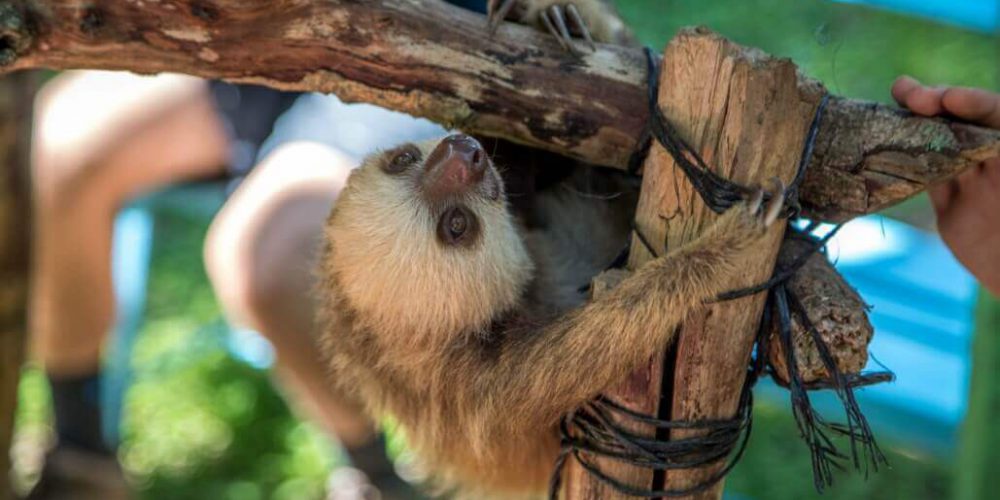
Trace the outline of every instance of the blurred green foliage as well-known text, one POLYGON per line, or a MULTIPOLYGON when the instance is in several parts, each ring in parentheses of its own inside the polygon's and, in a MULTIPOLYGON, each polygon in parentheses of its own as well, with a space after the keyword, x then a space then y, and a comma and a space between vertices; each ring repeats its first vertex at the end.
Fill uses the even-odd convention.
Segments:
MULTIPOLYGON (((900 443, 892 443, 880 438, 879 443, 887 457, 888 466, 869 471, 868 476, 853 469, 848 458, 841 463, 846 469, 836 472, 834 484, 819 494, 814 487, 809 452, 799 435, 789 407, 759 400, 755 403, 753 427, 745 455, 727 478, 726 492, 737 494, 741 497, 762 500, 800 500, 806 498, 820 498, 832 500, 851 500, 864 499, 891 500, 943 499, 947 498, 953 473, 947 463, 904 450, 900 443)), ((846 453, 850 448, 845 440, 837 440, 837 448, 846 453)), ((875 428, 875 436, 879 439, 879 430, 875 428)))
MULTIPOLYGON (((334 445, 311 425, 295 418, 271 383, 270 375, 234 357, 227 348, 227 333, 201 264, 201 246, 208 220, 168 212, 159 214, 146 320, 132 358, 136 378, 127 398, 122 460, 142 498, 279 499, 319 498, 328 472, 341 459, 334 445)), ((888 102, 890 84, 898 74, 909 74, 926 82, 998 87, 999 45, 986 35, 848 4, 809 0, 745 0, 737 2, 680 0, 619 0, 619 7, 645 43, 660 49, 680 26, 704 24, 735 40, 797 61, 804 73, 824 81, 833 93, 888 102)), ((815 497, 808 453, 799 438, 788 409, 758 402, 753 433, 746 456, 730 476, 727 491, 750 498, 776 500, 815 497)), ((865 478, 857 473, 840 474, 837 484, 825 493, 825 498, 929 499, 947 496, 952 471, 944 464, 916 455, 892 451, 891 442, 887 444, 891 467, 865 478)), ((49 414, 47 387, 38 369, 27 369, 22 381, 18 422, 19 436, 44 436, 49 414)))
POLYGON ((208 221, 168 213, 159 215, 150 285, 147 319, 131 359, 137 378, 127 397, 122 456, 123 464, 137 480, 137 486, 146 498, 301 499, 322 497, 324 482, 337 456, 331 442, 310 424, 297 420, 272 384, 269 374, 233 357, 227 349, 228 333, 204 272, 201 248, 208 221))
POLYGON ((959 500, 975 500, 988 497, 995 486, 995 464, 1000 463, 1000 430, 995 426, 997 414, 1000 410, 1000 385, 996 385, 1000 369, 1000 299, 981 288, 976 315, 976 328, 971 349, 973 365, 970 376, 969 403, 960 439, 961 445, 956 462, 958 468, 954 488, 954 499, 959 500))
MULTIPOLYGON (((299 499, 321 498, 329 470, 342 459, 334 444, 310 423, 297 420, 271 382, 270 374, 236 358, 227 350, 228 333, 203 268, 201 246, 209 220, 163 210, 158 214, 146 318, 131 358, 135 378, 126 398, 122 447, 119 456, 142 499, 299 499)), ((38 369, 27 369, 21 384, 18 429, 22 439, 38 439, 44 436, 50 412, 47 385, 38 369)))

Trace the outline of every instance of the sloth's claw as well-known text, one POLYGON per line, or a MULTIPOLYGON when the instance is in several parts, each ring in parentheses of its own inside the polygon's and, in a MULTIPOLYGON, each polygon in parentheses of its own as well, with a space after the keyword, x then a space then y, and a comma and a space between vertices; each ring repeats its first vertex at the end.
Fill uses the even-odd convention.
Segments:
POLYGON ((776 221, 781 213, 784 206, 785 196, 785 185, 778 177, 773 177, 767 181, 771 186, 770 194, 771 196, 764 210, 763 222, 765 227, 768 227, 776 221))
POLYGON ((596 50, 595 44, 587 25, 575 4, 570 3, 566 5, 565 10, 569 21, 573 24, 576 31, 585 39, 592 51, 596 50))
POLYGON ((764 196, 764 191, 761 189, 756 189, 750 196, 747 200, 747 209, 749 213, 754 215, 758 214, 762 204, 764 196))
POLYGON ((571 38, 565 19, 562 8, 558 5, 552 5, 547 9, 550 17, 558 31, 558 36, 562 37, 565 41, 569 42, 571 38))
POLYGON ((573 40, 566 23, 566 19, 561 5, 551 5, 548 10, 549 17, 550 17, 558 32, 556 36, 566 42, 562 45, 572 53, 578 55, 582 54, 576 46, 573 40))
POLYGON ((746 209, 752 217, 756 218, 764 228, 770 227, 780 216, 784 207, 786 186, 778 177, 773 177, 767 180, 767 188, 760 188, 753 190, 746 199, 746 209))
POLYGON ((487 7, 487 12, 489 31, 492 34, 507 17, 517 2, 519 0, 489 0, 487 7))
POLYGON ((535 0, 487 0, 487 18, 488 32, 493 35, 504 20, 509 19, 528 24, 541 25, 554 37, 563 49, 579 57, 584 51, 577 45, 578 40, 573 37, 582 38, 592 51, 596 51, 596 45, 587 21, 576 4, 570 2, 553 4, 537 10, 532 9, 535 0))
POLYGON ((561 35, 561 34, 557 29, 552 19, 550 19, 549 12, 547 10, 540 13, 540 17, 547 30, 553 35, 561 46, 566 50, 571 50, 566 41, 561 35))

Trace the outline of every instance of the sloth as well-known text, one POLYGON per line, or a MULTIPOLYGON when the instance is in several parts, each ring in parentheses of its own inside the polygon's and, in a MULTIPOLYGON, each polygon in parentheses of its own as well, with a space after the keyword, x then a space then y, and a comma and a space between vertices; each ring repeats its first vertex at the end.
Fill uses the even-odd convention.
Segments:
POLYGON ((439 487, 469 497, 526 497, 543 492, 559 451, 558 424, 563 417, 617 383, 672 341, 677 325, 691 312, 738 282, 737 257, 754 249, 782 209, 783 191, 779 181, 766 198, 762 189, 722 214, 696 239, 640 267, 614 289, 590 301, 583 286, 612 261, 627 236, 635 198, 632 193, 614 194, 594 188, 600 185, 626 190, 613 173, 588 168, 536 193, 531 224, 516 210, 497 166, 476 139, 459 133, 435 140, 403 145, 368 156, 349 178, 325 225, 318 289, 322 311, 321 343, 335 382, 358 399, 372 416, 394 418, 420 463, 439 487))

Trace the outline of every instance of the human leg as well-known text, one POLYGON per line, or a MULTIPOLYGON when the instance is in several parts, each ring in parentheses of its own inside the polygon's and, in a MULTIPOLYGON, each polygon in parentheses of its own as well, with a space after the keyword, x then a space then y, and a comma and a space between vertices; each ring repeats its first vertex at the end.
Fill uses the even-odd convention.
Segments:
POLYGON ((103 438, 98 400, 100 351, 115 316, 111 276, 111 243, 113 220, 118 209, 134 196, 178 181, 220 175, 228 158, 227 139, 215 112, 205 84, 192 78, 169 75, 154 78, 104 72, 67 72, 52 80, 38 95, 32 144, 33 202, 35 207, 33 281, 30 318, 34 356, 42 365, 51 383, 58 447, 49 454, 41 479, 29 498, 122 498, 127 492, 118 466, 103 438))
POLYGON ((113 219, 117 210, 133 196, 179 181, 221 175, 228 154, 226 134, 217 117, 205 84, 197 79, 177 76, 147 77, 99 72, 74 72, 61 75, 44 88, 38 98, 33 145, 34 202, 36 207, 34 279, 31 317, 34 353, 50 375, 68 377, 90 373, 97 369, 101 344, 114 319, 110 265, 110 249, 113 219))
POLYGON ((313 279, 311 265, 316 259, 320 228, 352 165, 351 160, 328 147, 313 143, 300 142, 282 145, 257 166, 236 191, 213 222, 206 239, 205 256, 209 276, 230 321, 260 331, 274 345, 277 356, 276 369, 286 389, 294 395, 293 401, 347 445, 358 445, 371 438, 373 425, 360 416, 357 408, 331 392, 312 335, 315 312, 311 292, 313 279))

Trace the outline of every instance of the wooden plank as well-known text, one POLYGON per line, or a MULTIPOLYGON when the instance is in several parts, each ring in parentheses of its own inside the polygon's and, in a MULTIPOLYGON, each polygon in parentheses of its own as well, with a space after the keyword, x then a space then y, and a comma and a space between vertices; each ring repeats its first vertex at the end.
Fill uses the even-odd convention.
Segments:
POLYGON ((0 499, 12 494, 9 473, 11 467, 9 450, 12 441, 18 382, 25 350, 30 242, 30 202, 28 153, 30 137, 30 111, 35 80, 34 74, 21 73, 0 77, 0 499))

